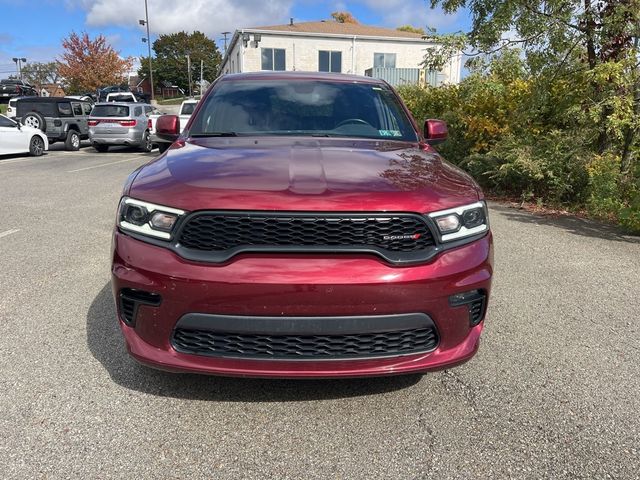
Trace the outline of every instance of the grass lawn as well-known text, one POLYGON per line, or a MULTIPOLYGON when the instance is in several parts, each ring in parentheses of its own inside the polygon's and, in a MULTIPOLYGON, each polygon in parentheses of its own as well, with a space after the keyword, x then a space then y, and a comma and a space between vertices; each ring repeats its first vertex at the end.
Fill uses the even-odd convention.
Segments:
POLYGON ((7 104, 0 104, 0 114, 6 114, 7 108, 7 104))
MULTIPOLYGON (((161 105, 180 105, 183 101, 188 99, 190 97, 179 97, 175 98, 161 100, 158 100, 158 104, 161 105)), ((201 97, 199 96, 195 96, 194 99, 198 99, 201 97)))

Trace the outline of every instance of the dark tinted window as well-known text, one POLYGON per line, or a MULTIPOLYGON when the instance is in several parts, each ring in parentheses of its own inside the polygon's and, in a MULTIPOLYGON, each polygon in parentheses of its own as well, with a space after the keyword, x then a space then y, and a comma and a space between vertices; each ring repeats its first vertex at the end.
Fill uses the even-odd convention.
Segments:
POLYGON ((142 107, 135 107, 134 112, 134 116, 138 117, 142 115, 142 107))
POLYGON ((95 105, 91 113, 92 117, 129 117, 129 107, 125 106, 117 105, 95 105))
POLYGON ((78 103, 73 103, 72 106, 73 110, 73 114, 77 116, 82 116, 82 114, 83 114, 81 105, 78 103))
POLYGON ((416 141, 417 136, 410 121, 393 92, 388 87, 378 84, 305 80, 246 81, 220 82, 201 108, 191 129, 191 134, 196 136, 226 132, 234 132, 240 135, 307 135, 393 139, 416 141))

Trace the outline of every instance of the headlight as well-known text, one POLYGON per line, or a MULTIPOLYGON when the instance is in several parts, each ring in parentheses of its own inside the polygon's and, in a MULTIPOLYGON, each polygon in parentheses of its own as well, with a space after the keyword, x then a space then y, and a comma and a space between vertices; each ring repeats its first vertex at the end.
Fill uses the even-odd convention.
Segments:
POLYGON ((441 235, 441 241, 446 242, 469 237, 486 232, 489 228, 488 213, 485 201, 481 201, 473 204, 431 213, 428 215, 435 223, 441 235))
POLYGON ((118 227, 124 230, 167 240, 171 239, 171 233, 179 218, 186 213, 185 211, 169 207, 154 204, 134 199, 127 197, 123 197, 120 202, 117 221, 118 227))

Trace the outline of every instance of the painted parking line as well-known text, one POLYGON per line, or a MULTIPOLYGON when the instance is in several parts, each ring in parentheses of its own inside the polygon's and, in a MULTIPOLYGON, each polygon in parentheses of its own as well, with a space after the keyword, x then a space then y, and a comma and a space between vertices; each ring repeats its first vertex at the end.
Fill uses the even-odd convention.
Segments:
POLYGON ((21 230, 19 229, 12 229, 2 232, 0 232, 0 238, 5 237, 18 232, 21 230))
POLYGON ((0 166, 3 165, 17 163, 36 160, 42 161, 48 158, 46 157, 36 157, 30 156, 32 157, 20 158, 16 159, 2 160, 0 158, 0 166))
POLYGON ((134 158, 130 158, 118 161, 95 165, 67 171, 67 173, 74 173, 88 170, 98 168, 104 167, 117 164, 131 161, 136 160, 142 158, 140 157, 132 157, 134 158))

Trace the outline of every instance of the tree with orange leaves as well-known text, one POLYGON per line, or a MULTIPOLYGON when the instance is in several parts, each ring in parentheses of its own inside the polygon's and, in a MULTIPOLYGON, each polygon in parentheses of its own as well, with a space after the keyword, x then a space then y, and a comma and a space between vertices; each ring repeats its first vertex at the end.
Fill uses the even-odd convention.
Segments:
POLYGON ((357 24, 359 23, 357 19, 349 12, 345 11, 338 11, 331 13, 331 18, 332 16, 334 20, 339 23, 348 23, 357 24))
POLYGON ((118 53, 107 41, 103 35, 98 35, 93 41, 85 31, 80 36, 73 31, 62 43, 64 50, 62 57, 58 62, 58 71, 63 78, 68 92, 73 93, 93 92, 99 88, 109 85, 118 85, 125 81, 125 76, 132 66, 132 58, 121 58, 118 53))

